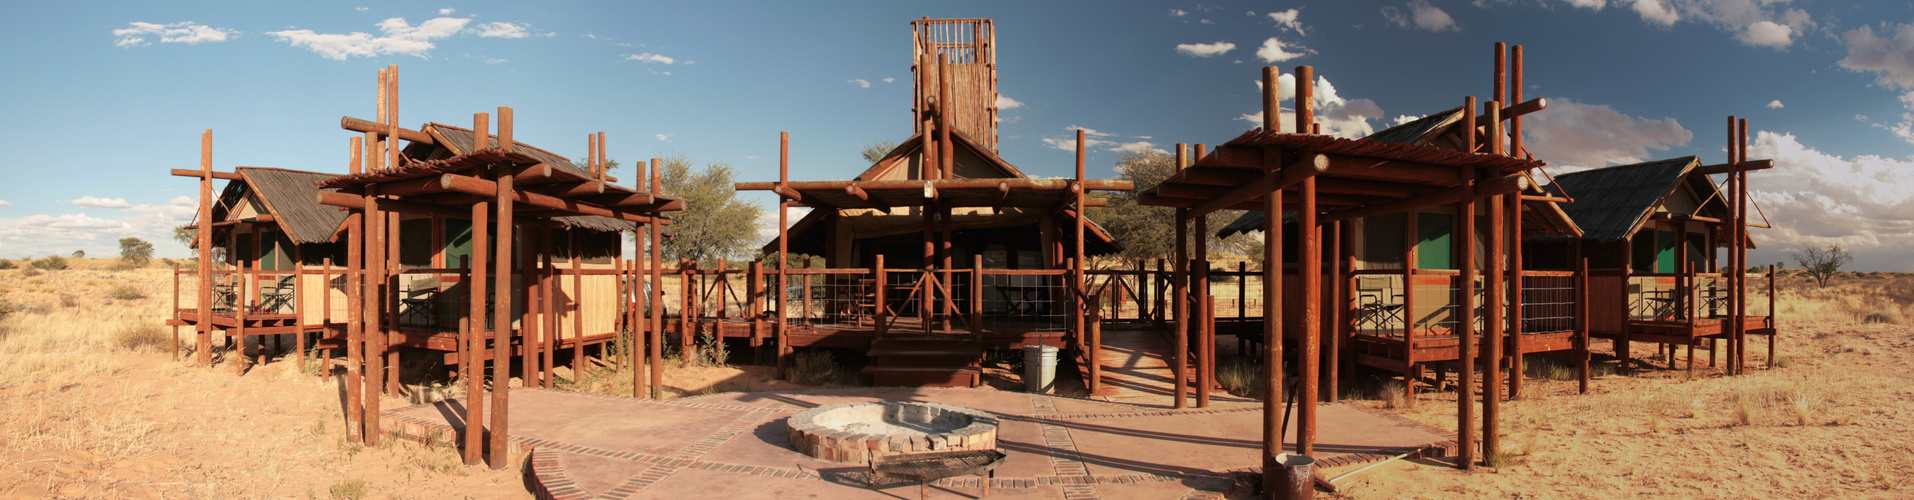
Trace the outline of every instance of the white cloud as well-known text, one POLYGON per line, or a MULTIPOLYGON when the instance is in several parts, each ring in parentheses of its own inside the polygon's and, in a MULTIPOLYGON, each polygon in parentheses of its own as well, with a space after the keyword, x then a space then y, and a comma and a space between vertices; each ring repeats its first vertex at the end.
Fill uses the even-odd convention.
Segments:
MULTIPOLYGON (((893 83, 896 79, 892 77, 887 77, 880 80, 884 83, 893 83)), ((686 63, 689 64, 689 62, 686 63)))
POLYGON ((675 134, 665 134, 662 133, 658 134, 653 135, 657 140, 665 142, 669 142, 675 134))
POLYGON ((521 23, 497 22, 478 24, 473 30, 479 37, 516 39, 531 36, 528 31, 529 25, 521 23))
POLYGON ((1425 0, 1413 0, 1406 4, 1410 11, 1406 14, 1394 6, 1386 6, 1381 9, 1382 14, 1388 22, 1400 27, 1419 29, 1432 32, 1453 31, 1458 31, 1459 27, 1449 14, 1425 0))
POLYGON ((1176 45, 1175 50, 1179 53, 1186 55, 1197 57, 1210 57, 1228 52, 1236 48, 1235 44, 1223 41, 1207 44, 1180 44, 1176 45))
POLYGON ((1774 109, 1784 108, 1785 107, 1783 103, 1777 99, 1772 101, 1766 105, 1767 108, 1774 109))
POLYGON ((1208 19, 1201 19, 1200 18, 1199 23, 1204 24, 1215 24, 1212 20, 1208 19))
POLYGON ((1299 21, 1299 9, 1288 9, 1290 10, 1279 12, 1271 12, 1267 14, 1278 26, 1286 29, 1293 30, 1300 36, 1306 36, 1304 29, 1299 21))
POLYGON ((870 88, 870 82, 866 80, 862 79, 852 79, 845 82, 850 83, 858 86, 862 88, 870 88))
POLYGON ((1187 11, 1176 9, 1170 9, 1170 15, 1178 17, 1182 17, 1188 15, 1187 11))
POLYGON ((1297 45, 1286 44, 1275 37, 1269 37, 1257 51, 1256 55, 1265 62, 1270 63, 1286 61, 1314 53, 1314 51, 1297 45), (1286 48, 1294 48, 1297 52, 1291 52, 1286 48))
POLYGON ((438 10, 438 15, 450 15, 454 13, 456 9, 450 8, 443 8, 438 10))
POLYGON ((1788 47, 1792 42, 1791 36, 1794 31, 1788 26, 1764 20, 1749 25, 1740 33, 1736 35, 1736 39, 1751 45, 1779 48, 1788 47))
POLYGON ((1586 104, 1565 98, 1551 99, 1548 111, 1531 115, 1524 120, 1525 147, 1537 158, 1559 167, 1595 168, 1611 164, 1623 164, 1640 162, 1650 157, 1649 149, 1663 150, 1687 144, 1695 135, 1683 127, 1673 118, 1650 119, 1625 115, 1606 105, 1586 104))
POLYGON ((628 61, 637 61, 647 63, 673 64, 676 59, 659 54, 647 53, 640 54, 625 54, 621 60, 628 61))
POLYGON ((1116 152, 1139 152, 1145 150, 1152 150, 1160 152, 1164 152, 1163 148, 1158 148, 1154 143, 1147 141, 1136 141, 1117 144, 1106 149, 1109 151, 1116 152))
POLYGON ((1855 120, 1864 122, 1868 120, 1868 116, 1861 114, 1857 114, 1853 116, 1855 120))
POLYGON ((485 64, 498 64, 508 62, 510 61, 508 59, 498 58, 489 58, 485 60, 485 64))
POLYGON ((1841 36, 1848 53, 1838 64, 1853 71, 1878 73, 1876 82, 1903 88, 1914 88, 1914 23, 1895 26, 1884 25, 1883 30, 1889 37, 1877 36, 1871 26, 1863 26, 1846 32, 1841 36))
POLYGON ((996 98, 995 106, 1000 110, 1014 109, 1022 107, 1024 103, 1015 100, 999 93, 996 98))
MULTIPOLYGON (((1351 139, 1366 136, 1376 131, 1368 120, 1381 120, 1386 116, 1381 109, 1373 100, 1364 98, 1348 99, 1341 97, 1331 82, 1324 75, 1317 75, 1311 101, 1315 116, 1315 124, 1321 126, 1323 134, 1351 139)), ((1295 92, 1294 76, 1289 73, 1278 77, 1278 93, 1279 103, 1293 101, 1295 92)), ((1283 108, 1278 117, 1281 127, 1294 133, 1295 117, 1292 106, 1283 108)), ((1240 115, 1239 119, 1260 127, 1263 121, 1263 111, 1240 115)), ((1257 85, 1261 89, 1261 81, 1257 85)))
POLYGON ((1567 0, 1567 3, 1574 7, 1587 8, 1598 10, 1602 9, 1606 4, 1606 0, 1567 0))
POLYGON ((1399 115, 1393 119, 1393 125, 1400 125, 1424 118, 1425 115, 1399 115))
POLYGON ((0 206, 12 206, 13 204, 9 202, 4 200, 0 200, 0 206))
MULTIPOLYGON (((1672 26, 1675 22, 1679 21, 1681 16, 1669 6, 1663 4, 1661 0, 1633 0, 1631 7, 1643 20, 1662 26, 1672 26)), ((1602 6, 1598 3, 1591 7, 1599 11, 1602 6)))
POLYGON ((426 21, 417 26, 412 26, 404 18, 389 18, 377 24, 383 36, 375 36, 360 32, 345 34, 321 34, 308 29, 267 32, 294 47, 305 48, 326 58, 343 61, 353 57, 370 57, 383 54, 417 56, 423 58, 436 46, 432 41, 449 37, 460 32, 471 19, 441 17, 426 21))
POLYGON ((365 7, 361 6, 363 7, 356 7, 355 10, 361 12, 365 12, 369 10, 369 7, 365 7))
MULTIPOLYGON (((768 242, 778 235, 778 227, 779 213, 775 206, 770 209, 761 211, 755 223, 760 241, 768 242)), ((808 207, 791 207, 786 215, 788 224, 794 225, 809 213, 812 209, 808 207)))
POLYGON ((130 208, 131 206, 124 198, 99 198, 91 196, 83 196, 80 198, 69 201, 74 205, 83 208, 130 208))
POLYGON ((112 34, 117 37, 114 45, 124 48, 128 48, 150 44, 147 37, 158 36, 161 43, 184 43, 192 45, 204 42, 222 42, 241 33, 236 30, 215 28, 188 21, 168 24, 161 24, 142 22, 130 22, 131 27, 113 30, 112 34))
POLYGON ((1905 173, 1914 170, 1914 161, 1865 155, 1849 159, 1824 153, 1800 143, 1794 135, 1760 131, 1749 146, 1749 157, 1772 159, 1775 169, 1755 172, 1750 175, 1751 195, 1773 224, 1773 229, 1752 232, 1763 245, 1771 241, 1785 245, 1812 245, 1841 244, 1856 250, 1877 247, 1904 249, 1914 245, 1914 182, 1905 173))

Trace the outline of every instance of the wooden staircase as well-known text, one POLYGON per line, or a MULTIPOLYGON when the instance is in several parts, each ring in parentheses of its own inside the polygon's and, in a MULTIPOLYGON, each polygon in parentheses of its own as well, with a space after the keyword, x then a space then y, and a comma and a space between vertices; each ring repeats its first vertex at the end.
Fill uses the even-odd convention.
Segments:
POLYGON ((875 340, 868 354, 871 363, 861 371, 871 376, 875 386, 977 387, 981 381, 982 345, 967 335, 926 335, 921 336, 888 336, 875 340))

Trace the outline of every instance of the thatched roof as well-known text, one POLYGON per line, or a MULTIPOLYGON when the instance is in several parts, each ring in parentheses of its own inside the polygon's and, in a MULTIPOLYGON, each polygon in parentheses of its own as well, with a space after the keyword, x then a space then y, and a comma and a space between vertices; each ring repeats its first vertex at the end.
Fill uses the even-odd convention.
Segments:
MULTIPOLYGON (((329 241, 345 221, 347 213, 334 207, 318 204, 315 194, 315 182, 333 177, 333 174, 261 167, 237 167, 236 171, 244 180, 244 187, 252 192, 274 218, 289 240, 297 244, 323 243, 329 241)), ((216 221, 224 213, 215 215, 216 221)))
MULTIPOLYGON (((1700 164, 1694 155, 1676 158, 1576 172, 1558 176, 1547 188, 1550 193, 1559 196, 1565 191, 1574 198, 1574 202, 1562 204, 1563 210, 1583 229, 1586 240, 1613 241, 1627 239, 1653 215, 1666 197, 1677 190, 1690 171, 1700 164)), ((1714 193, 1713 185, 1703 176, 1694 176, 1700 178, 1705 190, 1697 190, 1705 196, 1714 193)))

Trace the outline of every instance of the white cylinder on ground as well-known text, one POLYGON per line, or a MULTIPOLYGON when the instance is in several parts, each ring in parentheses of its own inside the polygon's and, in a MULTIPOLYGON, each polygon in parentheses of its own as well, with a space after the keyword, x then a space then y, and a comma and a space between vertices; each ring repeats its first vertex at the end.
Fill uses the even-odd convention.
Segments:
POLYGON ((1043 345, 1024 346, 1024 377, 1026 384, 1026 391, 1034 393, 1050 393, 1054 388, 1057 360, 1059 349, 1053 346, 1043 345))

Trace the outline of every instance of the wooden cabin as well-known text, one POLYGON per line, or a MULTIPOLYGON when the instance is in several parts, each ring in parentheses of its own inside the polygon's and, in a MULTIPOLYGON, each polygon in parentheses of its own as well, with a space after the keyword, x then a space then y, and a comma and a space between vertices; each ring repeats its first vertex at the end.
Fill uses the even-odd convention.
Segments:
MULTIPOLYGON (((1333 342, 1339 343, 1338 378, 1347 378, 1355 366, 1368 366, 1400 374, 1412 399, 1427 364, 1451 365, 1458 359, 1458 325, 1462 301, 1459 288, 1461 246, 1455 205, 1438 205, 1341 221, 1337 255, 1326 254, 1325 269, 1336 269, 1339 261, 1344 263, 1339 279, 1324 280, 1324 293, 1337 298, 1338 312, 1322 315, 1324 332, 1334 332, 1333 342)), ((1524 240, 1574 238, 1582 232, 1559 204, 1531 180, 1519 191, 1521 220, 1489 221, 1487 207, 1477 206, 1473 255, 1479 283, 1482 270, 1488 269, 1490 225, 1505 225, 1508 279, 1519 281, 1520 300, 1511 297, 1505 310, 1520 323, 1510 323, 1504 354, 1511 368, 1510 397, 1520 397, 1522 359, 1525 354, 1545 354, 1579 360, 1588 355, 1586 331, 1579 326, 1580 275, 1565 251, 1525 247, 1524 240)), ((1453 150, 1450 130, 1464 115, 1458 107, 1371 134, 1365 141, 1453 150)), ((1285 332, 1303 330, 1296 211, 1284 212, 1285 332)), ((1216 331, 1261 342, 1261 318, 1213 318, 1216 331)), ((1262 230, 1266 223, 1264 211, 1247 211, 1216 234, 1218 238, 1262 230)), ((1486 288, 1477 285, 1473 296, 1475 331, 1486 331, 1486 288)), ((1323 397, 1333 400, 1340 396, 1327 390, 1323 397)))
POLYGON ((1084 179, 1080 150, 1075 179, 1031 179, 996 151, 994 29, 989 19, 912 20, 914 56, 913 135, 853 179, 833 181, 790 181, 787 162, 777 182, 739 182, 739 190, 771 190, 781 195, 781 207, 804 206, 813 210, 787 229, 781 221, 779 236, 764 246, 767 254, 786 256, 793 253, 821 256, 826 268, 779 272, 780 288, 800 300, 777 300, 781 346, 868 347, 873 361, 865 370, 878 385, 974 385, 982 349, 1040 344, 1062 345, 1075 339, 1082 324, 1077 292, 1084 257, 1120 251, 1108 234, 1081 216, 1087 190, 1129 190, 1129 182, 1084 179))
MULTIPOLYGON (((1753 283, 1744 285, 1755 304, 1740 316, 1733 310, 1735 267, 1720 255, 1735 251, 1733 192, 1725 192, 1708 174, 1727 169, 1703 165, 1697 157, 1690 156, 1562 174, 1549 188, 1552 193, 1573 197, 1574 203, 1562 204, 1570 217, 1587 230, 1581 238, 1539 239, 1532 243, 1541 255, 1586 254, 1590 271, 1590 336, 1612 340, 1617 357, 1631 361, 1631 342, 1660 343, 1665 361, 1672 365, 1676 346, 1689 348, 1688 370, 1694 370, 1694 348, 1703 345, 1710 351, 1710 366, 1715 364, 1715 348, 1721 340, 1733 340, 1736 317, 1743 318, 1746 335, 1767 336, 1771 347, 1776 331, 1772 323, 1772 288, 1753 283)), ((1754 243, 1744 237, 1741 242, 1750 249, 1754 243)))
MULTIPOLYGON (((340 349, 347 310, 345 210, 319 203, 320 188, 316 185, 340 174, 239 166, 210 208, 215 255, 211 318, 215 328, 234 338, 307 334, 281 353, 302 354, 305 349, 340 349)), ((400 212, 385 239, 397 243, 399 305, 391 332, 395 348, 455 353, 464 278, 472 246, 470 217, 400 212)), ((617 329, 622 311, 616 277, 608 274, 584 274, 560 284, 560 298, 578 307, 562 310, 560 338, 565 345, 581 341, 593 345, 608 341, 617 329)), ((555 263, 568 273, 611 271, 621 250, 620 232, 633 230, 635 224, 603 217, 580 216, 553 218, 555 263)), ((409 161, 427 161, 455 156, 469 149, 473 138, 470 129, 429 122, 420 130, 436 140, 432 143, 412 143, 403 151, 409 161)), ((181 302, 176 323, 180 326, 196 325, 201 315, 189 280, 173 290, 181 302)), ((518 142, 519 149, 560 170, 586 175, 585 171, 556 154, 518 142)), ((514 313, 523 313, 522 291, 514 291, 514 313)), ((447 355, 444 363, 456 365, 456 356, 447 355)))

